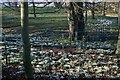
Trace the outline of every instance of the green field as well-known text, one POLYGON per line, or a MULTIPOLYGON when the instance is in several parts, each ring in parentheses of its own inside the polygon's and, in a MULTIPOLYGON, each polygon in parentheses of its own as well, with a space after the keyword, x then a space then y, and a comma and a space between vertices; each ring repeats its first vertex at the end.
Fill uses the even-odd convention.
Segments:
MULTIPOLYGON (((29 8, 29 28, 30 30, 34 30, 46 28, 67 28, 68 26, 67 18, 67 14, 65 13, 64 9, 60 9, 61 10, 57 11, 58 9, 52 8, 42 8, 36 9, 36 13, 40 12, 39 13, 39 15, 38 13, 36 18, 35 19, 34 14, 30 14, 33 12, 31 8, 29 8), (56 11, 58 12, 54 13, 52 12, 56 11)), ((20 12, 12 10, 10 9, 12 8, 3 7, 2 10, 2 21, 3 27, 20 27, 20 12)))
MULTIPOLYGON (((36 16, 37 16, 35 19, 33 12, 33 8, 31 7, 29 7, 29 28, 30 32, 31 32, 41 29, 60 29, 58 28, 68 29, 68 25, 67 16, 66 9, 50 8, 36 8, 36 14, 37 12, 36 16)), ((92 19, 91 16, 88 16, 87 23, 85 29, 87 30, 85 31, 96 31, 96 29, 100 29, 104 28, 111 29, 112 32, 114 32, 118 31, 117 21, 117 17, 113 17, 114 14, 110 16, 101 16, 97 14, 96 13, 95 19, 92 19), (105 26, 102 25, 102 24, 107 22, 104 22, 107 20, 112 21, 112 24, 105 26), (102 19, 101 20, 105 19, 106 20, 102 22, 98 21, 98 19, 102 19), (100 25, 95 27, 96 24, 100 24, 100 25), (87 25, 88 24, 90 24, 90 25, 87 25), (93 24, 92 26, 91 24, 93 24)), ((15 27, 13 28, 17 30, 20 31, 20 10, 19 8, 17 9, 13 7, 10 8, 6 7, 2 7, 2 26, 3 28, 8 27, 15 27)))

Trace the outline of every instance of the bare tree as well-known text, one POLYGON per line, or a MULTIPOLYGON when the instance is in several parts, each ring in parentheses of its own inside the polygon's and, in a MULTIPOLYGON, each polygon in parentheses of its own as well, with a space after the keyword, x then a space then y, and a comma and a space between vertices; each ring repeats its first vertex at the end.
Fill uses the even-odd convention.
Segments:
POLYGON ((31 53, 30 46, 29 38, 28 29, 28 1, 26 0, 26 2, 23 1, 25 0, 21 0, 21 22, 22 34, 23 48, 23 61, 26 74, 27 78, 27 80, 33 80, 33 72, 31 63, 30 54, 31 53))
POLYGON ((82 39, 84 32, 84 27, 85 27, 84 23, 83 8, 83 2, 74 2, 76 3, 71 2, 67 1, 69 2, 66 2, 67 10, 68 17, 69 31, 69 38, 72 40, 77 40, 75 39, 79 40, 83 40, 82 39))
POLYGON ((67 12, 68 18, 69 30, 69 37, 72 41, 73 39, 74 35, 73 37, 74 31, 74 26, 75 28, 74 19, 74 11, 73 7, 72 2, 66 2, 67 12))
POLYGON ((87 10, 88 2, 85 2, 85 23, 87 23, 87 15, 88 17, 87 13, 88 14, 87 10))
POLYGON ((78 40, 82 40, 85 31, 85 24, 84 24, 84 15, 83 15, 84 11, 83 11, 83 2, 76 2, 76 8, 78 8, 77 10, 75 10, 75 14, 77 15, 75 17, 77 18, 77 21, 75 22, 77 26, 76 26, 76 30, 78 34, 77 34, 77 38, 78 40), (77 6, 78 6, 78 7, 77 6), (76 22, 77 22, 77 23, 76 22))
POLYGON ((92 19, 95 19, 95 2, 93 0, 92 7, 91 11, 92 13, 92 19))
POLYGON ((103 5, 103 16, 107 15, 106 14, 106 2, 104 2, 103 5))
POLYGON ((34 0, 32 0, 33 7, 34 17, 36 17, 35 6, 34 0))

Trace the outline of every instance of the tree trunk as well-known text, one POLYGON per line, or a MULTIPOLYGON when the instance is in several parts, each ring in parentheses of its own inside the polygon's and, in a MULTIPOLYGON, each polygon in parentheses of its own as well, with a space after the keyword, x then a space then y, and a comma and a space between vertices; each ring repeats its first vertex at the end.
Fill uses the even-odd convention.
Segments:
POLYGON ((9 8, 11 6, 11 2, 8 0, 7 0, 8 2, 9 8))
POLYGON ((23 61, 26 74, 27 78, 27 80, 33 80, 33 72, 31 63, 30 54, 31 51, 30 50, 29 34, 28 33, 28 1, 24 2, 24 0, 21 0, 21 22, 22 34, 23 48, 23 61))
POLYGON ((92 19, 95 19, 95 2, 93 2, 92 5, 92 11, 91 9, 92 15, 92 19))
POLYGON ((62 8, 62 3, 60 2, 54 2, 55 7, 58 8, 62 8))
POLYGON ((118 15, 118 20, 119 32, 117 45, 116 53, 118 60, 118 66, 120 66, 120 0, 119 2, 119 6, 118 10, 119 8, 118 15))
POLYGON ((75 32, 76 30, 78 34, 77 37, 78 40, 82 40, 85 30, 84 28, 85 28, 84 20, 83 9, 82 11, 83 7, 83 2, 76 2, 79 7, 77 12, 76 15, 77 21, 75 22, 77 22, 76 26, 77 24, 75 32))
POLYGON ((17 2, 19 1, 15 0, 14 1, 14 5, 16 9, 17 7, 17 2))
POLYGON ((14 3, 16 8, 17 8, 17 2, 14 3))
POLYGON ((7 56, 8 56, 7 48, 6 37, 4 33, 3 36, 4 40, 4 44, 5 48, 4 46, 5 52, 5 54, 4 54, 6 61, 6 65, 8 65, 8 60, 7 56))
POLYGON ((87 2, 85 2, 85 23, 87 23, 87 2))
POLYGON ((103 16, 106 16, 106 2, 104 2, 103 5, 103 16))
POLYGON ((34 17, 36 18, 35 6, 34 0, 32 0, 33 7, 34 17))
POLYGON ((83 3, 81 2, 74 2, 76 3, 70 2, 68 2, 66 3, 68 16, 69 30, 70 31, 69 36, 70 38, 75 41, 76 40, 82 40, 82 39, 84 32, 84 26, 85 28, 84 22, 83 9, 82 11, 83 7, 83 3))
POLYGON ((70 40, 73 40, 75 36, 73 35, 74 33, 74 29, 75 25, 74 20, 74 11, 72 2, 66 2, 67 12, 68 18, 69 30, 69 36, 70 40))

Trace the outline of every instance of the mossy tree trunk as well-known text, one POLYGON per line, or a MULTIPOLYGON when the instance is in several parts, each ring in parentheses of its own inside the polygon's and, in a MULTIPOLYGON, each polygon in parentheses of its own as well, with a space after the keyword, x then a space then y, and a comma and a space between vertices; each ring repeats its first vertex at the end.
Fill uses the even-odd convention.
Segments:
POLYGON ((33 80, 33 72, 31 63, 30 54, 31 53, 30 48, 29 36, 28 29, 28 1, 26 0, 26 2, 23 1, 25 0, 21 0, 21 22, 22 34, 23 48, 23 62, 26 74, 27 78, 27 80, 33 80))

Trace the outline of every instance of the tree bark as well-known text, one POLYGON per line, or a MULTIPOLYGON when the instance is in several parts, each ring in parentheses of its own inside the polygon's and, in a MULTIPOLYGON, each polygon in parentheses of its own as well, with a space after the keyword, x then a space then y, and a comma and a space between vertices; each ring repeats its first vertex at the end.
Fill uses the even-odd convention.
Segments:
POLYGON ((36 15, 35 6, 34 0, 32 0, 33 8, 34 16, 36 19, 36 15))
POLYGON ((119 8, 118 15, 118 20, 119 32, 117 44, 116 53, 118 60, 118 67, 120 67, 120 0, 119 3, 118 2, 119 6, 118 10, 119 8))
POLYGON ((16 8, 17 8, 17 2, 14 3, 16 8))
POLYGON ((84 23, 84 19, 83 10, 82 11, 83 7, 83 3, 81 2, 74 2, 76 3, 70 2, 68 2, 66 3, 68 16, 69 30, 70 33, 69 34, 70 39, 74 41, 77 40, 82 40, 82 39, 84 32, 84 27, 85 27, 84 23))
POLYGON ((8 0, 7 0, 8 2, 9 8, 11 6, 11 2, 8 0))
POLYGON ((69 36, 70 40, 73 40, 75 36, 73 35, 74 33, 74 29, 75 25, 74 20, 74 11, 72 2, 66 2, 67 10, 68 19, 69 29, 69 36))
POLYGON ((103 16, 106 16, 106 2, 104 2, 103 5, 103 16))
POLYGON ((87 2, 85 2, 85 23, 87 23, 87 2))
POLYGON ((77 24, 76 28, 75 32, 76 30, 78 34, 77 37, 78 40, 82 40, 85 30, 84 18, 83 11, 83 2, 76 2, 78 6, 79 6, 78 11, 76 14, 77 21, 75 22, 77 22, 76 26, 77 24))
POLYGON ((28 1, 26 0, 26 2, 23 1, 25 0, 21 0, 21 22, 22 34, 23 48, 23 62, 26 74, 27 78, 27 80, 33 80, 33 72, 31 63, 30 54, 31 53, 30 48, 29 36, 28 31, 28 1))
POLYGON ((95 10, 94 12, 95 8, 95 2, 93 2, 92 5, 92 11, 91 9, 92 15, 92 19, 95 19, 95 10))
POLYGON ((16 9, 18 7, 17 4, 18 1, 16 0, 14 0, 14 5, 16 9))
POLYGON ((60 8, 62 8, 62 3, 60 2, 54 2, 55 7, 60 8))

